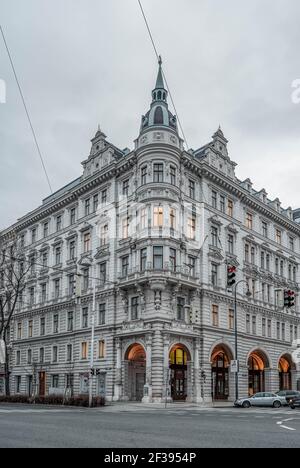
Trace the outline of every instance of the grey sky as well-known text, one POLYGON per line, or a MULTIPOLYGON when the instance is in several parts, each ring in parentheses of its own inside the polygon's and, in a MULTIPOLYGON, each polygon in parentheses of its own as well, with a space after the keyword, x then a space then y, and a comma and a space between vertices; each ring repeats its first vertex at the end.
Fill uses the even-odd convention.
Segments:
MULTIPOLYGON (((299 175, 300 171, 300 105, 291 103, 292 81, 300 77, 299 53, 300 35, 300 0, 142 0, 164 63, 164 67, 190 147, 195 149, 206 143, 220 123, 229 142, 230 157, 238 163, 237 175, 242 179, 250 176, 256 189, 266 188, 270 197, 279 197, 285 206, 300 207, 299 175)), ((154 54, 136 0, 0 0, 0 20, 6 34, 43 153, 53 187, 56 190, 81 174, 81 161, 87 157, 98 122, 110 141, 122 148, 132 147, 139 130, 141 116, 148 108, 157 70, 154 54)), ((0 104, 0 229, 7 226, 38 205, 49 193, 4 47, 0 40, 0 78, 7 82, 7 104, 0 104)))

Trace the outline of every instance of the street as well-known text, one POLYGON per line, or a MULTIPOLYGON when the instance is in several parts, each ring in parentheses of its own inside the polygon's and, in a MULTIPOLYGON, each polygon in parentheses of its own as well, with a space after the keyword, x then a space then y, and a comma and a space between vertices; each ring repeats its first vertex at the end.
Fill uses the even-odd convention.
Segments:
POLYGON ((0 405, 0 448, 24 447, 29 448, 74 448, 78 447, 109 448, 231 448, 293 448, 300 447, 300 411, 293 411, 288 408, 282 408, 278 410, 265 408, 248 410, 231 408, 200 408, 195 406, 173 405, 166 409, 162 407, 152 407, 134 404, 108 406, 98 409, 35 407, 19 405, 0 405))

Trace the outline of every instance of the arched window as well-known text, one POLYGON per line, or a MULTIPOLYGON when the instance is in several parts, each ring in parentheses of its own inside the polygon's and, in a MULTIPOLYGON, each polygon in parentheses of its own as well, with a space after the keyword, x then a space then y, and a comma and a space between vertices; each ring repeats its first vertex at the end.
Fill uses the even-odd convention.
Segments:
POLYGON ((154 124, 160 125, 158 124, 163 124, 163 112, 161 107, 159 106, 158 106, 155 111, 154 118, 154 124))
POLYGON ((163 96, 163 100, 166 100, 166 93, 164 91, 163 96))
POLYGON ((158 91, 157 98, 159 100, 161 100, 162 96, 162 95, 161 91, 158 91))

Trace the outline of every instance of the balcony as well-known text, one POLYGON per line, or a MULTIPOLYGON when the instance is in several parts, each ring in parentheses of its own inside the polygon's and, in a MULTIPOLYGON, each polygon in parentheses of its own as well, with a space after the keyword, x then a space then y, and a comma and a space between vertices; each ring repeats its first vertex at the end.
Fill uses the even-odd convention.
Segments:
POLYGON ((126 270, 128 271, 118 272, 117 278, 119 282, 127 282, 146 279, 152 279, 156 277, 163 277, 171 282, 176 282, 179 280, 183 280, 193 282, 199 281, 200 276, 198 272, 190 270, 192 269, 187 266, 177 266, 175 267, 168 262, 164 264, 162 268, 156 267, 151 262, 147 262, 145 269, 138 267, 126 270))

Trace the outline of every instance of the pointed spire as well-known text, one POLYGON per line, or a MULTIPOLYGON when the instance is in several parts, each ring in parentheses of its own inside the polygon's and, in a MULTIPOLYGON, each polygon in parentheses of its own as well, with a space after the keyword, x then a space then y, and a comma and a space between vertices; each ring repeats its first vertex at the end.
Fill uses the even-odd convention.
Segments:
POLYGON ((162 58, 160 55, 158 60, 159 68, 158 75, 157 77, 155 89, 165 89, 164 84, 162 69, 162 58))

